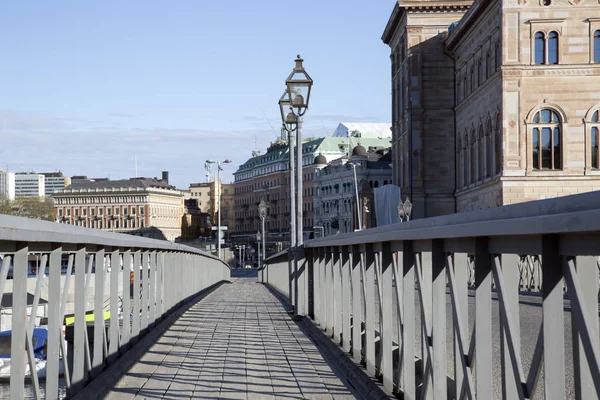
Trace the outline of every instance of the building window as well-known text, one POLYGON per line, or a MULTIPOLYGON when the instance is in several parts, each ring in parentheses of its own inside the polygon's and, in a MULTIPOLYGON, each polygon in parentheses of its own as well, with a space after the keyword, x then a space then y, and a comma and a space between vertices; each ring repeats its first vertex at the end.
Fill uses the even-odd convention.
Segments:
POLYGON ((493 67, 491 61, 491 50, 487 52, 486 59, 486 79, 490 77, 492 73, 493 70, 492 69, 493 67))
POLYGON ((470 183, 473 184, 475 183, 476 177, 477 162, 476 157, 476 141, 475 132, 473 131, 471 135, 470 148, 470 155, 469 159, 470 165, 470 183))
POLYGON ((486 177, 491 177, 493 169, 493 158, 492 127, 491 120, 488 120, 486 128, 485 141, 486 145, 486 149, 485 153, 486 157, 486 177))
POLYGON ((473 92, 474 91, 476 87, 475 82, 475 75, 474 68, 472 65, 470 72, 471 88, 471 92, 473 92))
POLYGON ((534 47, 535 51, 534 62, 536 64, 545 64, 545 35, 541 32, 536 32, 535 34, 534 47))
POLYGON ((594 33, 593 40, 593 62, 596 63, 600 63, 600 30, 596 30, 594 33))
POLYGON ((533 125, 532 130, 532 157, 533 169, 543 169, 554 170, 561 169, 561 121, 559 116, 555 111, 548 109, 544 109, 537 112, 534 116, 532 121, 533 125))
POLYGON ((548 34, 548 64, 558 64, 558 33, 554 31, 553 31, 548 34))
POLYGON ((500 115, 498 115, 496 119, 495 143, 494 158, 495 156, 495 173, 497 174, 501 173, 502 167, 502 163, 503 141, 503 133, 501 123, 500 115))
POLYGON ((591 136, 590 140, 591 146, 591 167, 594 169, 600 169, 600 154, 599 150, 600 138, 600 111, 596 110, 592 116, 591 121, 596 126, 592 126, 591 131, 591 136))
POLYGON ((483 180, 484 176, 485 158, 484 135, 483 127, 481 125, 479 129, 478 140, 478 180, 483 180))

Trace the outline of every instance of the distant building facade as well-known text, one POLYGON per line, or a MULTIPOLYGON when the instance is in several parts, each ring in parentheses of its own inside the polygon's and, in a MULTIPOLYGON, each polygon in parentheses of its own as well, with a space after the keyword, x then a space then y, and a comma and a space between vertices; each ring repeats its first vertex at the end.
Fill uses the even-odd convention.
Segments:
POLYGON ((350 157, 345 155, 328 163, 322 155, 318 155, 315 159, 316 168, 314 182, 315 189, 314 206, 315 223, 314 228, 316 237, 351 232, 357 229, 365 229, 377 226, 375 218, 373 189, 392 183, 391 153, 389 149, 381 149, 368 151, 362 146, 356 146, 350 157), (358 195, 361 206, 357 213, 355 182, 358 183, 358 195), (352 163, 356 165, 356 182, 354 176, 352 163), (358 213, 360 213, 362 221, 362 227, 358 221, 358 213))
POLYGON ((58 191, 63 189, 71 184, 71 178, 65 176, 60 172, 55 172, 51 173, 39 173, 44 176, 45 196, 50 196, 54 193, 58 191))
POLYGON ((391 47, 392 77, 393 160, 396 172, 394 180, 401 188, 403 197, 409 194, 413 197, 413 217, 423 217, 479 209, 600 189, 600 115, 600 19, 590 17, 600 13, 600 3, 594 2, 558 0, 527 2, 517 0, 433 1, 398 1, 381 38, 391 47))
POLYGON ((45 197, 45 182, 44 175, 39 174, 32 172, 16 172, 15 175, 15 197, 45 197))
POLYGON ((173 241, 182 235, 182 224, 184 212, 184 198, 181 192, 162 180, 147 178, 133 178, 128 180, 102 181, 97 182, 81 180, 54 194, 53 198, 56 218, 58 222, 84 227, 131 234, 173 241))
POLYGON ((16 195, 15 188, 15 173, 9 172, 0 171, 0 200, 4 200, 6 199, 10 200, 14 200, 16 195))
MULTIPOLYGON (((267 217, 265 223, 268 234, 282 241, 289 241, 290 222, 292 217, 290 210, 289 161, 289 146, 287 140, 280 138, 270 145, 265 154, 256 154, 239 167, 234 174, 235 206, 235 227, 237 236, 253 235, 260 230, 261 224, 257 207, 262 199, 268 204, 267 217)), ((387 137, 363 137, 360 131, 346 129, 346 135, 304 139, 302 144, 303 184, 303 228, 304 236, 307 240, 315 225, 315 189, 314 182, 316 169, 315 158, 320 154, 327 163, 350 153, 359 144, 370 150, 386 148, 390 146, 391 130, 387 137)))

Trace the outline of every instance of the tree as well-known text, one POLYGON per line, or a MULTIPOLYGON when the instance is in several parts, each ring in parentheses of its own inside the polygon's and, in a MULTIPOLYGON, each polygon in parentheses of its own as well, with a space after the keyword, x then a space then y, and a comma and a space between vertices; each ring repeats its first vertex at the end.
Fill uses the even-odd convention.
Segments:
POLYGON ((0 214, 3 214, 42 220, 54 221, 53 203, 52 199, 48 197, 19 197, 12 201, 5 199, 0 201, 0 214))

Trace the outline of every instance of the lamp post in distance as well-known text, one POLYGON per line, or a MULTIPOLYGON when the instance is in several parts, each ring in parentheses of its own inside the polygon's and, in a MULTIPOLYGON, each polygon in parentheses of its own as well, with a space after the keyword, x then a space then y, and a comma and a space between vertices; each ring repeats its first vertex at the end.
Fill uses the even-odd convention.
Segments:
POLYGON ((362 222, 362 208, 360 202, 358 190, 358 184, 357 180, 356 167, 361 165, 360 162, 355 161, 351 161, 348 163, 352 166, 353 170, 354 184, 355 189, 356 207, 357 213, 358 229, 356 230, 362 230, 363 225, 362 222))
POLYGON ((265 243, 266 239, 265 228, 265 221, 267 214, 267 206, 264 200, 261 200, 261 201, 258 206, 259 216, 261 220, 262 224, 262 264, 259 259, 259 267, 261 267, 264 262, 266 258, 265 243))
POLYGON ((302 142, 302 131, 303 117, 308 108, 313 81, 303 67, 303 60, 299 54, 295 61, 295 65, 293 70, 286 80, 286 90, 279 100, 279 104, 283 126, 289 134, 290 154, 290 179, 291 205, 290 209, 291 215, 291 246, 300 246, 303 242, 303 211, 302 204, 303 194, 302 189, 303 165, 302 142), (297 165, 296 170, 296 175, 297 183, 294 189, 293 152, 294 148, 293 143, 293 133, 296 132, 297 153, 296 160, 297 165), (296 196, 296 204, 294 204, 294 197, 296 196))
MULTIPOLYGON (((221 252, 221 230, 222 232, 221 223, 221 205, 220 201, 221 195, 221 187, 220 172, 222 169, 222 164, 226 164, 231 163, 231 160, 227 159, 223 161, 214 161, 209 159, 205 161, 208 164, 217 164, 217 181, 215 186, 217 187, 217 206, 218 210, 217 233, 217 243, 218 255, 219 259, 222 259, 221 252)), ((226 228, 222 230, 226 230, 226 228)))
POLYGON ((406 221, 410 221, 410 218, 412 210, 412 204, 407 196, 404 203, 400 200, 397 209, 400 222, 404 222, 405 217, 406 221))

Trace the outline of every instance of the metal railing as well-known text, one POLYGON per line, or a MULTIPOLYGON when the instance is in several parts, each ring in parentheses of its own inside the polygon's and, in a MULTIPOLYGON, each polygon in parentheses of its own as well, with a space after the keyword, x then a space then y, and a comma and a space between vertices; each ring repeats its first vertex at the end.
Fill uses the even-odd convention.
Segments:
POLYGON ((193 248, 163 241, 76 227, 54 223, 0 215, 0 297, 12 295, 11 353, 10 363, 10 399, 24 398, 24 382, 27 374, 28 388, 36 398, 53 399, 77 393, 106 367, 114 362, 145 334, 173 310, 202 291, 229 279, 229 267, 217 258, 193 248), (34 330, 41 309, 47 322, 47 340, 43 349, 34 348, 34 330), (41 267, 37 268, 37 276, 28 278, 28 256, 31 252, 41 254, 41 267), (36 365, 45 375, 44 386, 36 373, 26 373, 36 369, 36 365), (66 314, 72 314, 73 324, 65 326, 66 314))
POLYGON ((308 241, 287 261, 283 253, 269 259, 259 278, 289 297, 299 315, 308 315, 350 355, 381 380, 387 389, 402 394, 404 399, 489 398, 523 399, 533 398, 560 399, 570 398, 589 399, 600 397, 599 305, 600 191, 581 195, 415 221, 308 241), (289 278, 289 289, 285 291, 282 275, 289 278))

